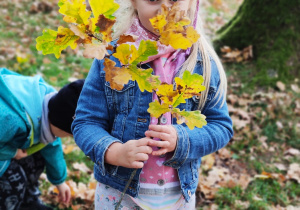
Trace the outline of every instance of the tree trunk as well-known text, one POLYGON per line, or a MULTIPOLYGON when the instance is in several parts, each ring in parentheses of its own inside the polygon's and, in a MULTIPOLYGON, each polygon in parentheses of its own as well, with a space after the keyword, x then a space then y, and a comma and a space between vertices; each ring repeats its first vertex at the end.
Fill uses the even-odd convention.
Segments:
POLYGON ((245 0, 232 20, 218 31, 216 40, 214 41, 214 45, 217 51, 219 51, 221 47, 226 45, 235 48, 242 49, 250 45, 253 46, 255 62, 257 67, 256 75, 255 77, 259 83, 266 83, 279 80, 283 81, 300 76, 300 0, 245 0))

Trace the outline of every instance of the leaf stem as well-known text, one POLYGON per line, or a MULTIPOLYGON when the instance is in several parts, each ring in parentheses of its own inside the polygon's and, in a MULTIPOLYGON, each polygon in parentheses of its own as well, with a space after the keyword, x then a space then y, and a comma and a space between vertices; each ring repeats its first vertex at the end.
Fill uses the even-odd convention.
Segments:
POLYGON ((115 210, 119 210, 118 209, 120 206, 124 196, 127 190, 135 175, 137 171, 137 169, 135 169, 131 174, 131 175, 127 183, 126 184, 126 185, 121 195, 121 197, 115 208, 115 210))

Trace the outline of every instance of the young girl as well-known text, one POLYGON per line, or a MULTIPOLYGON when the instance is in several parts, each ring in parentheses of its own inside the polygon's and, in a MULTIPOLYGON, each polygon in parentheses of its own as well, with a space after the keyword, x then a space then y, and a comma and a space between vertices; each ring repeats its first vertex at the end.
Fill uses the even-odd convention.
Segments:
MULTIPOLYGON (((159 55, 151 57, 143 64, 142 68, 153 68, 155 74, 160 76, 162 82, 173 83, 174 76, 181 76, 184 70, 203 75, 205 82, 206 90, 200 98, 194 97, 179 106, 181 110, 200 110, 206 117, 207 125, 202 128, 189 129, 185 124, 177 125, 176 118, 172 118, 169 112, 161 117, 161 125, 157 125, 157 119, 151 118, 147 111, 149 104, 157 97, 151 93, 140 91, 136 82, 130 81, 121 91, 113 90, 105 79, 103 60, 94 60, 79 100, 75 119, 72 125, 75 141, 84 152, 88 156, 95 162, 94 173, 98 183, 95 198, 95 209, 113 209, 119 200, 132 171, 138 169, 136 174, 127 191, 121 205, 122 209, 195 209, 195 193, 198 183, 198 170, 203 156, 210 154, 225 146, 233 135, 232 124, 229 116, 225 99, 227 83, 225 74, 221 64, 215 52, 205 39, 198 14, 199 0, 180 0, 179 5, 193 21, 193 25, 201 36, 191 49, 185 50, 175 50, 170 47, 159 45, 159 55)), ((130 0, 128 8, 119 14, 120 25, 118 24, 116 36, 125 33, 139 36, 138 40, 133 44, 138 45, 141 40, 158 40, 158 36, 154 31, 148 19, 155 16, 163 4, 169 7, 176 1, 164 0, 130 0)), ((116 60, 118 67, 122 65, 116 60)), ((122 1, 122 5, 127 1, 122 1)))

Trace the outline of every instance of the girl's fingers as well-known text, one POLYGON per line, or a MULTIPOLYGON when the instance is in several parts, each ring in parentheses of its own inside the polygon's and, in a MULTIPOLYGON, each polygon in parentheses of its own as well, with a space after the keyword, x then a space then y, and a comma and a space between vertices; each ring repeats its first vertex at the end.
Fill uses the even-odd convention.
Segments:
POLYGON ((146 154, 142 153, 138 153, 138 155, 137 153, 135 157, 136 161, 145 161, 149 159, 149 156, 146 154))
POLYGON ((149 129, 157 132, 161 132, 169 134, 171 133, 171 131, 169 127, 170 126, 162 125, 149 125, 149 129))
POLYGON ((134 161, 131 166, 131 168, 143 168, 144 164, 143 162, 138 161, 134 161))
POLYGON ((163 149, 161 149, 157 151, 153 151, 152 154, 153 155, 158 156, 163 155, 167 153, 167 149, 165 148, 163 149))
POLYGON ((142 146, 138 147, 137 153, 142 153, 151 154, 152 152, 152 148, 149 146, 142 146))
POLYGON ((159 132, 151 130, 152 131, 146 131, 145 134, 147 137, 158 138, 162 140, 168 140, 170 136, 168 133, 163 132, 159 132))
POLYGON ((169 147, 170 143, 171 142, 165 141, 160 141, 153 140, 149 141, 149 146, 156 147, 165 148, 169 147))

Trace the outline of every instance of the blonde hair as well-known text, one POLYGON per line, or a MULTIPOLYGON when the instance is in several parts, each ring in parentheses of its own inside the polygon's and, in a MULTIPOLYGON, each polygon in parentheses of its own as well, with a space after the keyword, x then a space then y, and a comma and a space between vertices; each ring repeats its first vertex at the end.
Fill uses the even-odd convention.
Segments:
MULTIPOLYGON (((218 90, 213 100, 216 100, 215 105, 222 99, 221 107, 223 105, 226 99, 227 85, 227 81, 225 72, 220 60, 218 56, 206 37, 203 30, 202 23, 199 12, 198 11, 198 15, 195 29, 196 29, 200 36, 199 40, 193 44, 190 55, 189 55, 188 59, 184 62, 180 71, 180 77, 186 69, 191 72, 193 72, 196 65, 197 61, 198 52, 200 52, 202 57, 203 63, 203 69, 204 85, 207 89, 201 93, 198 110, 202 110, 204 106, 207 99, 210 84, 211 76, 211 65, 210 56, 214 60, 217 66, 220 77, 220 81, 218 90)), ((116 2, 120 4, 120 9, 114 14, 117 18, 117 22, 114 27, 114 38, 116 38, 127 31, 136 16, 136 14, 132 5, 131 0, 116 0, 116 2)), ((188 12, 188 17, 194 21, 197 8, 197 0, 191 0, 191 6, 188 12)))

